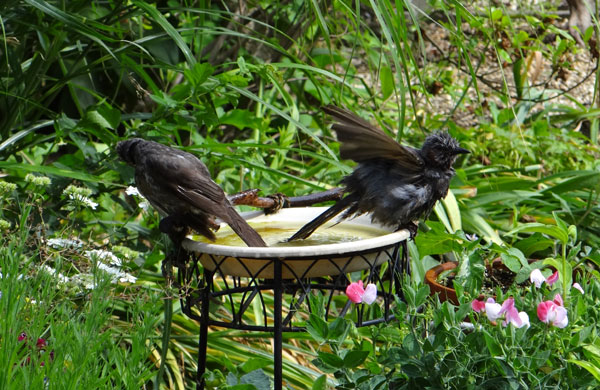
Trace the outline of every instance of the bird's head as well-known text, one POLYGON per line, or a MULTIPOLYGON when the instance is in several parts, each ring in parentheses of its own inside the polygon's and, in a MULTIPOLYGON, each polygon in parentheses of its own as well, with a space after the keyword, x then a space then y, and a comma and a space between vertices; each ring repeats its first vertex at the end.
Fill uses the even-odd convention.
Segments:
POLYGON ((431 164, 443 169, 447 169, 451 168, 456 159, 459 154, 471 153, 468 150, 460 147, 458 141, 448 133, 443 131, 439 131, 432 134, 427 137, 421 149, 421 154, 428 164, 431 164))
POLYGON ((138 143, 144 142, 144 140, 139 138, 133 138, 128 140, 122 141, 117 144, 116 149, 119 156, 122 160, 131 165, 136 165, 136 151, 138 143))

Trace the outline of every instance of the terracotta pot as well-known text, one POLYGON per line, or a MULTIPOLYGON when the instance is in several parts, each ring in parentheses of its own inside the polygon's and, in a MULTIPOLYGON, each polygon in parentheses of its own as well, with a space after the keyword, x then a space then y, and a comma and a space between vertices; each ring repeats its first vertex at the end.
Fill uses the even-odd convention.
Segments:
POLYGON ((441 273, 454 269, 458 266, 458 262, 446 262, 432 268, 426 272, 425 277, 425 283, 430 286, 430 291, 431 295, 435 294, 439 294, 439 298, 442 302, 447 300, 456 305, 460 305, 457 297, 456 292, 453 288, 447 287, 443 285, 438 282, 438 278, 441 273))
MULTIPOLYGON (((444 286, 438 282, 439 275, 444 272, 454 269, 458 266, 458 262, 447 262, 439 265, 428 270, 425 276, 425 281, 430 287, 431 296, 432 295, 438 292, 440 301, 443 302, 447 300, 456 305, 460 305, 454 288, 444 286)), ((494 269, 499 269, 508 270, 499 257, 492 260, 491 267, 494 269)), ((484 295, 480 295, 477 299, 485 299, 484 295)), ((531 263, 537 261, 529 258, 528 262, 531 263)), ((496 298, 494 294, 493 298, 496 298)))

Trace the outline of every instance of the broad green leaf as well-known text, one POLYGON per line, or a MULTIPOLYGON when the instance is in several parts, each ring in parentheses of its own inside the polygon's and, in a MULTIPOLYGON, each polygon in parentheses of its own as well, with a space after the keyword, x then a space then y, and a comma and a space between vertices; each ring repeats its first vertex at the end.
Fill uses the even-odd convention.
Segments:
POLYGON ((121 117, 120 115, 120 111, 104 105, 102 105, 87 112, 85 118, 89 121, 103 128, 116 129, 120 122, 121 117))
POLYGON ((331 353, 324 352, 320 351, 317 355, 321 362, 328 366, 332 367, 333 368, 341 368, 345 365, 343 359, 336 355, 331 353))
POLYGON ((502 347, 497 340, 486 331, 483 332, 486 345, 488 349, 488 350, 492 356, 499 356, 503 355, 503 351, 502 347))
POLYGON ((328 328, 327 337, 329 341, 335 342, 339 344, 343 343, 347 336, 352 326, 351 322, 341 317, 337 317, 333 322, 329 324, 328 328))
POLYGON ((311 390, 327 390, 327 376, 325 375, 321 375, 315 380, 312 387, 311 386, 311 390))
POLYGON ((311 314, 309 318, 309 322, 307 323, 306 330, 317 342, 322 343, 326 342, 328 338, 328 326, 326 322, 321 318, 313 314, 311 314))
POLYGON ((449 219, 444 208, 442 204, 442 202, 436 202, 436 203, 433 210, 435 214, 444 226, 448 232, 452 233, 453 229, 449 219))
POLYGON ((223 124, 227 124, 232 125, 236 127, 241 130, 247 128, 256 129, 261 127, 262 123, 262 119, 257 117, 255 114, 247 110, 238 109, 234 109, 227 112, 218 119, 223 124))
POLYGON ((425 284, 420 287, 419 288, 416 294, 414 299, 414 303, 415 307, 418 307, 425 303, 430 294, 430 286, 425 284))
POLYGON ((343 359, 343 364, 344 368, 354 368, 360 365, 368 358, 369 352, 361 350, 352 350, 345 355, 343 359))
POLYGON ((566 231, 561 230, 558 226, 548 225, 535 222, 537 223, 532 223, 524 224, 508 232, 507 235, 513 235, 519 232, 537 232, 541 233, 546 234, 559 240, 561 243, 566 244, 568 241, 568 236, 566 231))
POLYGON ((198 87, 207 81, 209 77, 213 74, 214 68, 210 64, 206 63, 197 63, 190 69, 186 69, 184 72, 185 78, 196 87, 198 87))
POLYGON ((258 369, 248 373, 244 375, 240 378, 240 384, 246 384, 254 386, 258 390, 271 390, 271 380, 262 370, 258 369))

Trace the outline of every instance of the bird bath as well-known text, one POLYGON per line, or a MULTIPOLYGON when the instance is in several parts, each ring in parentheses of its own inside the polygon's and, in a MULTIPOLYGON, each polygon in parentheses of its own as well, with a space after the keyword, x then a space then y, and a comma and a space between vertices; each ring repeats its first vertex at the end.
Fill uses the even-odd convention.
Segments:
POLYGON ((182 312, 200 323, 197 381, 197 389, 203 389, 207 354, 208 326, 273 333, 274 390, 283 389, 282 364, 283 332, 305 331, 307 315, 317 307, 309 303, 318 295, 321 299, 317 314, 328 319, 347 316, 358 326, 366 326, 388 321, 394 318, 392 307, 397 296, 402 298, 402 275, 409 272, 406 242, 410 234, 407 230, 396 231, 371 223, 369 215, 344 221, 333 227, 335 222, 324 224, 308 239, 303 241, 285 242, 296 230, 323 212, 325 207, 285 208, 274 214, 264 215, 261 211, 241 214, 262 236, 270 247, 248 247, 235 237, 226 224, 217 233, 217 241, 210 243, 199 237, 190 236, 181 244, 190 256, 187 262, 178 264, 177 278, 181 294, 182 312), (377 304, 381 308, 370 311, 362 305, 353 306, 343 294, 349 283, 357 279, 377 285, 377 304), (218 313, 210 306, 219 307, 218 313))
POLYGON ((363 215, 337 224, 333 221, 323 225, 309 239, 290 242, 286 241, 295 231, 327 209, 326 207, 309 207, 305 208, 287 208, 270 215, 265 215, 261 212, 242 213, 251 226, 255 228, 267 243, 269 247, 247 247, 225 223, 217 233, 216 243, 207 242, 203 237, 185 240, 182 247, 197 254, 200 262, 205 269, 212 271, 219 270, 221 274, 241 277, 274 278, 274 259, 279 259, 282 263, 282 279, 299 279, 346 273, 372 268, 389 259, 382 255, 382 250, 407 239, 410 235, 406 230, 397 231, 372 223, 368 215, 363 215))

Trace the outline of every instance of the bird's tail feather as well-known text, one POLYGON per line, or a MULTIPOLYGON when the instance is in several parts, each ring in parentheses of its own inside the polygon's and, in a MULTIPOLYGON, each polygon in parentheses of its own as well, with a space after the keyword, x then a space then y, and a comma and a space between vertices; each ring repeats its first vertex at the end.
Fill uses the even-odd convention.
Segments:
POLYGON ((308 238, 315 230, 333 218, 347 208, 356 201, 355 196, 351 194, 342 199, 322 213, 314 219, 305 225, 291 237, 287 241, 291 241, 308 238))
POLYGON ((228 214, 229 220, 226 221, 238 236, 250 247, 266 247, 267 245, 262 238, 246 221, 233 207, 228 208, 228 214))

